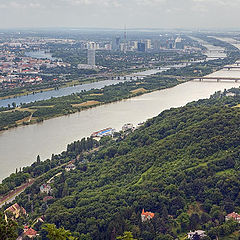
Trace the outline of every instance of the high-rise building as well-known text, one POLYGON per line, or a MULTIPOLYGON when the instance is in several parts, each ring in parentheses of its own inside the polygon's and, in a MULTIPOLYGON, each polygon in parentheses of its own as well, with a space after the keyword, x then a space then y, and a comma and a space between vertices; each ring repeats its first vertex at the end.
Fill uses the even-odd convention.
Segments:
POLYGON ((133 48, 136 49, 138 48, 138 41, 133 41, 133 48))
POLYGON ((141 42, 138 42, 138 49, 137 47, 138 51, 142 52, 145 52, 146 48, 146 44, 141 42))
POLYGON ((153 49, 155 50, 159 50, 161 47, 161 42, 159 40, 155 40, 154 42, 153 40, 153 49))
POLYGON ((113 39, 112 44, 112 50, 117 51, 121 50, 120 49, 120 37, 117 37, 113 39))
POLYGON ((146 43, 146 49, 151 49, 151 41, 152 40, 148 39, 144 42, 146 43))
POLYGON ((93 49, 88 49, 88 65, 93 66, 95 66, 95 50, 93 49))
POLYGON ((183 42, 182 44, 182 40, 179 36, 177 39, 176 37, 175 44, 175 48, 178 49, 183 49, 184 47, 183 42))
POLYGON ((99 43, 93 42, 87 42, 87 47, 86 45, 87 49, 96 49, 94 50, 99 49, 99 43))

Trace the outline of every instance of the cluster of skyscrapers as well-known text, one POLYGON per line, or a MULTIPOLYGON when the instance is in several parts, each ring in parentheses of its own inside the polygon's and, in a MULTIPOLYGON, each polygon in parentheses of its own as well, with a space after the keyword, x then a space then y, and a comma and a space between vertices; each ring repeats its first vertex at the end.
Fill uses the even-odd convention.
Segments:
POLYGON ((128 51, 136 51, 141 52, 152 51, 156 51, 162 49, 175 49, 177 50, 184 49, 184 44, 181 38, 180 37, 168 39, 165 40, 165 42, 158 40, 145 39, 143 40, 128 40, 127 42, 126 35, 125 33, 124 35, 124 39, 119 36, 114 37, 111 42, 102 42, 98 43, 94 42, 87 42, 85 43, 85 47, 87 50, 87 64, 85 64, 85 66, 81 64, 80 68, 81 67, 91 68, 95 68, 96 63, 95 60, 95 51, 98 50, 106 50, 127 52, 128 51))

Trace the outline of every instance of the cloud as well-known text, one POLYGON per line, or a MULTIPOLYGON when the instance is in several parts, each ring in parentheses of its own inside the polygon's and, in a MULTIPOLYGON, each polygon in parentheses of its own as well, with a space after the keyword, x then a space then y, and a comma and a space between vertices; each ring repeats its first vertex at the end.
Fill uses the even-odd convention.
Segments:
POLYGON ((14 8, 19 9, 36 8, 40 8, 44 6, 44 4, 43 6, 39 0, 11 0, 5 1, 7 0, 3 0, 1 1, 5 3, 1 3, 0 5, 0 8, 6 8, 4 9, 9 8, 9 9, 14 8))
POLYGON ((240 9, 240 0, 0 0, 0 14, 6 21, 0 23, 0 27, 14 26, 17 24, 20 26, 50 26, 89 27, 121 27, 125 22, 128 26, 139 27, 183 27, 201 27, 214 26, 219 27, 226 26, 235 27, 240 27, 240 25, 237 21, 240 9))

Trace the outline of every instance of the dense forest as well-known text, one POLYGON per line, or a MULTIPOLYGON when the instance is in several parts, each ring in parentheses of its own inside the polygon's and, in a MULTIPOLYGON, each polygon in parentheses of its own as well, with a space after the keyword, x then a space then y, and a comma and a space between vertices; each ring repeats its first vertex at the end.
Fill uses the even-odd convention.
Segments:
MULTIPOLYGON (((239 175, 240 163, 240 152, 239 148, 240 138, 240 111, 238 107, 240 100, 239 89, 232 89, 237 95, 233 97, 227 97, 225 93, 216 92, 210 99, 197 101, 180 108, 172 109, 162 112, 156 117, 147 121, 143 126, 128 135, 116 134, 113 138, 107 137, 97 141, 91 138, 81 140, 68 145, 67 150, 59 155, 53 155, 51 160, 43 162, 38 159, 31 167, 25 168, 21 172, 37 178, 36 182, 17 198, 17 202, 27 210, 30 219, 34 219, 39 216, 44 215, 45 222, 55 224, 56 228, 63 227, 71 231, 73 235, 79 239, 115 239, 120 235, 119 239, 129 239, 123 237, 130 232, 135 239, 158 240, 184 239, 188 231, 200 229, 205 230, 208 236, 203 239, 230 239, 229 236, 234 236, 238 239, 239 224, 233 221, 225 222, 225 215, 234 211, 240 213, 240 179, 239 175), (50 194, 53 198, 46 203, 42 200, 46 194, 40 193, 39 186, 54 176, 54 180, 50 183, 52 190, 50 194), (153 219, 145 222, 141 221, 140 215, 143 208, 156 214, 153 219), (76 169, 66 172, 61 164, 75 160, 76 169)), ((40 231, 42 239, 46 239, 46 231, 37 225, 36 229, 40 231)))
POLYGON ((31 114, 31 113, 27 111, 23 111, 14 110, 7 112, 0 112, 0 131, 6 129, 6 127, 18 126, 17 125, 16 121, 18 121, 30 116, 31 114))

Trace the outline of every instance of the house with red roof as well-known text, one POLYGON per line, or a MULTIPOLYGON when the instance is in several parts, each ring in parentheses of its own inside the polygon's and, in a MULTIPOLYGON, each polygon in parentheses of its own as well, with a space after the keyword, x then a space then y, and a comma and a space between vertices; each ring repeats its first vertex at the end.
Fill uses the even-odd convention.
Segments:
POLYGON ((145 212, 143 208, 141 215, 141 218, 142 222, 150 220, 154 217, 155 214, 151 212, 145 212))
POLYGON ((18 203, 16 203, 14 204, 5 210, 5 214, 7 212, 11 212, 16 219, 20 216, 22 215, 26 215, 27 214, 25 209, 22 207, 20 207, 18 203))
POLYGON ((43 199, 44 202, 48 202, 46 201, 51 200, 55 198, 51 196, 45 196, 43 199))
POLYGON ((29 226, 24 226, 24 234, 23 232, 24 236, 27 236, 29 238, 35 238, 37 235, 37 231, 36 231, 32 228, 27 227, 29 226))
POLYGON ((234 212, 231 213, 226 216, 225 215, 225 219, 226 221, 230 220, 234 220, 238 222, 239 224, 240 222, 240 215, 238 213, 234 212))

